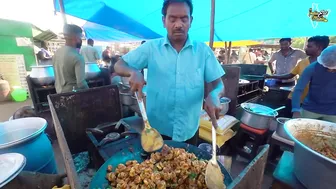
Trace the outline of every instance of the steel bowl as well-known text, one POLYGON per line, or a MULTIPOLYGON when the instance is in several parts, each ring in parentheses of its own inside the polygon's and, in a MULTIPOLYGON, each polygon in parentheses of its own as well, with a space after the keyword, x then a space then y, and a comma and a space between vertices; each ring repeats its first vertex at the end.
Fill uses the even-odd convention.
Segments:
POLYGON ((101 71, 97 63, 93 62, 86 62, 85 65, 85 79, 88 80, 96 79, 99 75, 101 71))
POLYGON ((226 97, 222 97, 221 99, 220 97, 221 110, 220 114, 224 115, 228 112, 229 108, 229 105, 231 101, 232 100, 226 97))
POLYGON ((52 65, 45 65, 41 66, 31 66, 32 69, 29 77, 31 78, 32 82, 36 85, 42 86, 49 85, 53 84, 55 81, 55 77, 54 70, 52 65))
MULTIPOLYGON (((327 135, 327 140, 333 140, 334 143, 336 143, 335 139, 336 135, 336 124, 334 123, 319 120, 309 119, 292 119, 284 123, 285 131, 295 143, 294 148, 294 172, 299 181, 308 189, 315 189, 319 188, 328 189, 333 189, 336 185, 336 181, 335 177, 336 173, 336 161, 323 155, 307 146, 304 142, 297 139, 298 135, 305 134, 306 139, 305 140, 306 142, 310 141, 314 141, 314 144, 316 144, 314 140, 323 132, 324 135, 327 135)), ((318 144, 323 146, 324 143, 318 144)))
POLYGON ((292 141, 291 137, 287 134, 284 128, 285 121, 286 122, 288 121, 292 118, 279 117, 275 120, 277 121, 277 125, 276 132, 279 136, 291 141, 292 141))
POLYGON ((275 118, 278 114, 278 112, 273 109, 266 106, 261 105, 252 103, 242 103, 240 107, 244 110, 241 118, 240 121, 244 124, 248 126, 252 127, 256 129, 267 129, 269 128, 271 123, 275 118))

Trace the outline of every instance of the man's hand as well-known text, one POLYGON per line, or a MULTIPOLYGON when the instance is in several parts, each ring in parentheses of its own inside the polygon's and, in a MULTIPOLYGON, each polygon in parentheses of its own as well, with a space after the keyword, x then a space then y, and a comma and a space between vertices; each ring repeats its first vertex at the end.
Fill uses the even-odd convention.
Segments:
POLYGON ((301 116, 300 112, 293 112, 293 118, 301 118, 301 116))
POLYGON ((139 97, 141 100, 143 96, 142 91, 143 87, 146 83, 144 79, 144 77, 141 72, 137 71, 133 71, 135 72, 132 72, 130 78, 129 77, 129 82, 131 87, 131 91, 134 92, 138 92, 139 97))
POLYGON ((204 105, 204 110, 206 111, 210 118, 214 127, 217 128, 218 126, 217 121, 215 120, 219 119, 219 114, 221 110, 220 101, 218 96, 213 95, 210 93, 205 100, 204 105))

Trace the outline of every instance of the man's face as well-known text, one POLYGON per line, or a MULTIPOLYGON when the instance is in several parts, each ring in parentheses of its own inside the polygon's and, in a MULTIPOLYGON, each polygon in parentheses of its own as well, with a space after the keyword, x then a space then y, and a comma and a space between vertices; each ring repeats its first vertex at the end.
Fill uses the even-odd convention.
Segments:
POLYGON ((188 31, 190 27, 192 21, 192 17, 190 15, 190 10, 189 6, 185 3, 173 3, 168 6, 168 7, 166 16, 163 16, 163 22, 164 26, 167 30, 169 39, 173 41, 177 41, 177 42, 181 41, 185 41, 187 39, 188 31))
POLYGON ((319 54, 320 50, 318 46, 313 42, 308 42, 307 46, 306 47, 305 51, 308 56, 315 56, 319 54))
POLYGON ((280 43, 280 49, 283 50, 289 50, 291 43, 288 41, 283 41, 281 42, 280 43))

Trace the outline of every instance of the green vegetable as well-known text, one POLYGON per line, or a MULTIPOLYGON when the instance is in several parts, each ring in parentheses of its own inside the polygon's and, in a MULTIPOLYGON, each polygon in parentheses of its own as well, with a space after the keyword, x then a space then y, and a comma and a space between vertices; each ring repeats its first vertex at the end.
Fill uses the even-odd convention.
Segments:
POLYGON ((190 179, 196 179, 197 175, 196 173, 190 173, 189 176, 190 179))

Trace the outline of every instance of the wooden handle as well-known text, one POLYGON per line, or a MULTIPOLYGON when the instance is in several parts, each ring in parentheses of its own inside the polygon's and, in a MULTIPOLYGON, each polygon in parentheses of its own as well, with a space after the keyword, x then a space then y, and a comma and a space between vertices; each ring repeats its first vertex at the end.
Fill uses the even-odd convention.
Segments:
POLYGON ((213 157, 212 156, 213 159, 216 158, 217 143, 216 142, 216 130, 214 126, 212 126, 212 140, 213 154, 212 153, 213 157))

